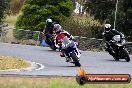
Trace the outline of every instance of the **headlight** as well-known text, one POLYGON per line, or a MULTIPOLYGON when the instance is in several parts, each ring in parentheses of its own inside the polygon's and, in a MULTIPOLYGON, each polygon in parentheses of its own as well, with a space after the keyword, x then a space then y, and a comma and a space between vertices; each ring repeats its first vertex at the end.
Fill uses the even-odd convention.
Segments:
POLYGON ((123 46, 126 42, 125 39, 123 39, 122 42, 123 46))
POLYGON ((115 44, 118 46, 122 46, 122 44, 115 44))

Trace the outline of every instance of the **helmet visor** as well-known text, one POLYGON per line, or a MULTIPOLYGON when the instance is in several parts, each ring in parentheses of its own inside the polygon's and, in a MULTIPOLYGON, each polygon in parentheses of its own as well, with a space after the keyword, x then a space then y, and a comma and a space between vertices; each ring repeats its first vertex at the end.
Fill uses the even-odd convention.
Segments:
POLYGON ((111 29, 109 28, 105 28, 105 31, 109 31, 111 29))
POLYGON ((52 25, 52 22, 47 22, 47 25, 52 25))

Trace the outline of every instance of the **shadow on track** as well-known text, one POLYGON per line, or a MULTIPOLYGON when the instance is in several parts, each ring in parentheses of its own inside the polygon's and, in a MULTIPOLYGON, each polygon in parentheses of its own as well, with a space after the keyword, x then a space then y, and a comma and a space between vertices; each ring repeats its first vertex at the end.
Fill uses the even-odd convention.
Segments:
POLYGON ((61 52, 57 50, 51 50, 53 49, 49 50, 45 50, 45 51, 54 52, 61 52))
POLYGON ((52 52, 61 52, 57 50, 47 49, 43 49, 39 51, 41 51, 52 52))
POLYGON ((120 61, 112 60, 107 60, 105 61, 117 62, 127 62, 124 60, 118 60, 120 61))
POLYGON ((71 68, 76 68, 74 65, 72 66, 55 66, 57 67, 61 67, 68 68, 66 67, 71 68))

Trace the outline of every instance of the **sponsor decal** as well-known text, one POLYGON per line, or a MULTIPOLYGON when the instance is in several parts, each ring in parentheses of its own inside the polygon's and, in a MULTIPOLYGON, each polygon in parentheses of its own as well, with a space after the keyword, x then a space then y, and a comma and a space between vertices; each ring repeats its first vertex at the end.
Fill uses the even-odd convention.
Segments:
POLYGON ((91 84, 96 84, 100 83, 104 84, 105 83, 117 83, 115 84, 122 83, 120 84, 126 83, 130 83, 131 81, 131 76, 128 74, 86 74, 85 70, 81 67, 78 68, 78 73, 76 77, 76 80, 78 84, 82 85, 87 83, 88 84, 93 83, 91 84))

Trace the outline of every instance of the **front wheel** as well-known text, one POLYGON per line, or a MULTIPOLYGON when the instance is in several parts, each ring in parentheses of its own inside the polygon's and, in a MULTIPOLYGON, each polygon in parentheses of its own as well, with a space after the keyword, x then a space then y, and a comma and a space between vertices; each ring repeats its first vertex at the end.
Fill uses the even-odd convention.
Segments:
POLYGON ((125 60, 128 62, 130 61, 130 58, 128 53, 127 50, 124 49, 123 51, 125 60))
POLYGON ((77 83, 81 85, 84 85, 86 82, 87 81, 85 77, 83 76, 77 76, 76 79, 77 83))
POLYGON ((74 62, 75 66, 80 67, 81 65, 79 62, 79 58, 77 57, 75 53, 72 53, 71 56, 74 62))
POLYGON ((125 60, 128 62, 130 61, 130 59, 129 55, 128 55, 125 60))

